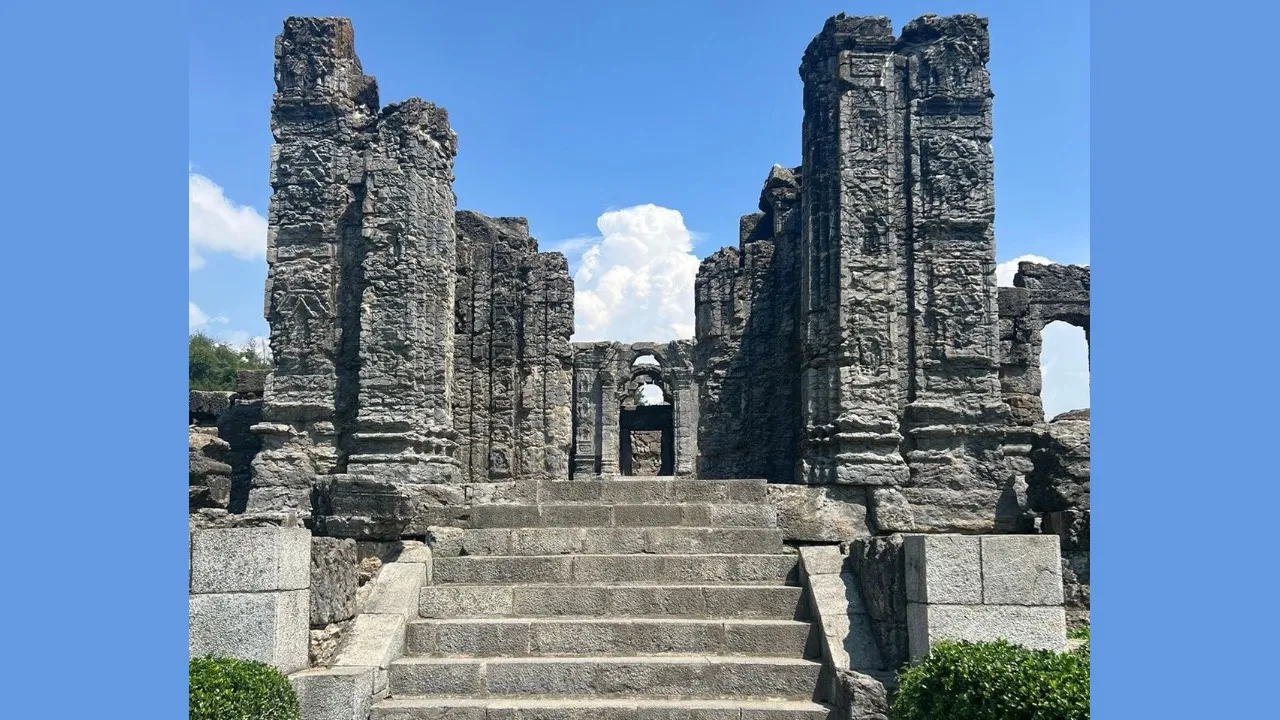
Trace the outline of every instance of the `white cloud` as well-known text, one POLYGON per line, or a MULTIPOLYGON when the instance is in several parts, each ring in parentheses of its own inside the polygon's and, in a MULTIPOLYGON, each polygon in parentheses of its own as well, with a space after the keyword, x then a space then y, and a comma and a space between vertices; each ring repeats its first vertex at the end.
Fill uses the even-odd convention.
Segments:
POLYGON ((573 339, 577 341, 610 340, 621 342, 656 341, 690 338, 694 335, 694 284, 700 261, 692 253, 692 236, 678 211, 649 204, 604 212, 596 222, 602 236, 581 244, 589 245, 580 258, 575 276, 575 333, 573 339))
MULTIPOLYGON (((1070 410, 1090 407, 1089 384, 1089 349, 1083 330, 1061 322, 1049 323, 1042 333, 1041 365, 1042 383, 1041 397, 1047 419, 1070 410)), ((1029 262, 1041 264, 1053 264, 1052 260, 1036 255, 1024 255, 996 265, 997 285, 1011 287, 1020 262, 1029 262)))
POLYGON ((194 331, 208 324, 210 318, 193 302, 189 302, 189 331, 194 331))
POLYGON ((237 204, 226 197, 222 188, 205 176, 189 171, 189 270, 198 269, 206 263, 202 253, 227 253, 244 260, 257 260, 265 257, 267 222, 254 208, 237 204))

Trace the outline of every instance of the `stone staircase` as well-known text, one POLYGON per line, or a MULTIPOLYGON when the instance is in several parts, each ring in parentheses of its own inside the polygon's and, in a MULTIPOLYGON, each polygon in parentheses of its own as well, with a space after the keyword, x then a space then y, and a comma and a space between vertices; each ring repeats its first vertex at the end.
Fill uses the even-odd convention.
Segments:
POLYGON ((523 501, 475 506, 453 557, 434 557, 431 585, 421 591, 419 617, 406 627, 404 656, 391 664, 388 675, 389 697, 375 704, 370 720, 544 720, 827 720, 833 710, 814 701, 821 666, 819 646, 808 622, 797 572, 797 555, 785 547, 762 480, 713 481, 663 478, 544 483, 528 490, 523 501))

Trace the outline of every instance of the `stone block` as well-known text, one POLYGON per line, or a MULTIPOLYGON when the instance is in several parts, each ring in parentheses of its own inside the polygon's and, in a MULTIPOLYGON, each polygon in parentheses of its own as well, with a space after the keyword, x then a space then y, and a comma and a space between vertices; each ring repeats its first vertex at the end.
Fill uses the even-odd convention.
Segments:
POLYGON ((418 611, 421 590, 427 583, 427 574, 425 565, 420 563, 402 563, 397 562, 384 565, 376 578, 372 581, 374 585, 364 606, 363 613, 397 614, 405 618, 415 617, 418 611))
POLYGON ((838 546, 830 545, 801 547, 799 553, 804 570, 807 575, 840 574, 845 568, 845 557, 838 546))
POLYGON ((906 595, 908 602, 925 603, 968 604, 982 604, 981 546, 979 537, 960 535, 909 535, 904 541, 906 595))
POLYGON ((374 688, 375 669, 367 667, 336 667, 305 670, 290 675, 289 679, 298 697, 302 718, 309 720, 368 720, 374 688))
POLYGON ((358 584, 357 554, 355 540, 347 539, 313 537, 311 550, 310 609, 311 625, 317 627, 350 619, 356 613, 356 592, 358 584))
POLYGON ((241 370, 237 372, 236 387, 236 392, 241 394, 256 395, 262 395, 264 392, 268 370, 241 370))
POLYGON ((1034 649, 1062 651, 1066 648, 1066 623, 1065 610, 1060 606, 1055 607, 1043 606, 1038 607, 995 605, 928 605, 909 602, 907 612, 911 660, 916 660, 924 656, 932 645, 941 640, 966 640, 976 642, 994 641, 1002 638, 1011 643, 1034 649))
POLYGON ((276 592, 199 594, 189 596, 189 650, 192 657, 211 655, 263 662, 272 665, 287 674, 305 668, 308 663, 309 629, 309 591, 304 589, 276 592))
POLYGON ((787 539, 804 542, 848 542, 854 538, 871 535, 867 525, 867 488, 859 486, 815 486, 774 484, 767 487, 768 498, 777 512, 777 523, 787 539))
POLYGON ((335 666, 356 666, 386 668, 404 652, 406 632, 406 618, 401 614, 375 614, 363 613, 357 616, 348 630, 335 659, 335 666))
POLYGON ((230 407, 232 397, 234 393, 226 391, 199 391, 191 390, 189 394, 189 414, 204 419, 215 419, 230 407))
POLYGON ((1002 535, 981 537, 983 603, 1001 605, 1061 605, 1063 601, 1063 579, 1058 537, 1054 535, 1002 535))
POLYGON ((513 587, 475 586, 430 586, 422 588, 420 595, 419 616, 423 618, 437 618, 503 616, 512 614, 513 606, 513 587))
POLYGON ((310 583, 311 533, 303 528, 254 527, 198 530, 191 534, 191 592, 196 594, 211 593, 263 592, 307 589, 310 583))

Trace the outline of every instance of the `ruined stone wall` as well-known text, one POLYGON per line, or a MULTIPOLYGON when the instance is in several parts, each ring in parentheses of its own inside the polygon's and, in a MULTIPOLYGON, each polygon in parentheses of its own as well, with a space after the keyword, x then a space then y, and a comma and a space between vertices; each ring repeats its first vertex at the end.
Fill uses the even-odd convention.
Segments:
POLYGON ((700 266, 695 287, 696 337, 694 360, 699 386, 698 475, 709 478, 766 478, 774 482, 795 481, 800 427, 799 264, 799 168, 789 170, 775 166, 767 179, 759 203, 761 212, 741 218, 739 248, 725 248, 706 258, 700 266))
POLYGON ((1026 426, 1042 423, 1046 420, 1041 399, 1042 381, 1040 362, 1043 329, 1051 322, 1062 321, 1083 329, 1088 341, 1090 312, 1090 267, 1084 266, 1044 265, 1022 261, 1014 278, 1014 287, 999 288, 999 331, 1001 364, 1000 373, 1003 397, 1009 408, 1013 423, 1026 426))
POLYGON ((804 185, 801 197, 801 320, 803 324, 802 477, 808 483, 865 486, 876 531, 980 531, 994 528, 1010 480, 1000 447, 1006 416, 998 376, 990 79, 986 70, 988 40, 985 20, 966 15, 951 17, 926 16, 907 24, 896 39, 887 18, 833 17, 806 50, 800 71, 805 84, 804 185))
POLYGON ((635 406, 636 378, 642 375, 652 378, 661 388, 671 412, 672 474, 683 476, 695 474, 698 454, 698 386, 694 374, 694 341, 679 340, 666 343, 645 342, 626 344, 609 342, 573 343, 573 428, 572 475, 573 479, 588 479, 594 476, 616 476, 622 473, 623 437, 623 411, 635 406), (652 356, 658 364, 635 366, 636 359, 652 356))
POLYGON ((568 473, 571 425, 572 350, 569 339, 573 330, 572 282, 563 254, 539 253, 524 218, 490 218, 467 210, 457 214, 459 250, 458 263, 454 392, 454 423, 459 435, 459 456, 464 475, 476 482, 532 478, 564 479, 568 473))

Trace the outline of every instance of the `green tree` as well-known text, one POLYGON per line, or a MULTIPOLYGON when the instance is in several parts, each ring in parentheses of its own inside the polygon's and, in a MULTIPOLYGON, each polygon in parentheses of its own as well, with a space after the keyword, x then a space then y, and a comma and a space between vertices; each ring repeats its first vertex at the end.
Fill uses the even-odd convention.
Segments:
POLYGON ((239 370, 269 369, 269 364, 264 357, 265 353, 253 346, 238 349, 226 343, 216 341, 202 333, 196 333, 189 336, 189 390, 234 390, 237 374, 239 370))

